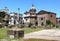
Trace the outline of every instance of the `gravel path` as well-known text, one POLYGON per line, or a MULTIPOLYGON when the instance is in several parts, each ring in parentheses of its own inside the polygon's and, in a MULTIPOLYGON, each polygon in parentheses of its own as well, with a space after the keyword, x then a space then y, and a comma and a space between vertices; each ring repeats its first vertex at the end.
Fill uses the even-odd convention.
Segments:
POLYGON ((35 32, 34 32, 27 34, 24 35, 24 39, 34 38, 39 39, 43 39, 56 40, 60 40, 60 30, 55 29, 52 29, 48 30, 43 30, 35 32))

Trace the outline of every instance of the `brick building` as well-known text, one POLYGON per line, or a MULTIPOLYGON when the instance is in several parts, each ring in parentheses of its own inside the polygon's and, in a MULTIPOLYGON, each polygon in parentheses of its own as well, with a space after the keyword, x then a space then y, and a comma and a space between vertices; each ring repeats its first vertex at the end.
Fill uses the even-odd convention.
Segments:
POLYGON ((41 24, 46 25, 46 20, 50 20, 52 23, 56 25, 56 13, 50 12, 44 10, 40 10, 42 11, 38 12, 37 16, 38 26, 42 26, 43 25, 41 24))
POLYGON ((27 24, 30 23, 36 24, 36 21, 38 26, 42 26, 43 23, 45 27, 46 23, 46 20, 50 20, 52 23, 56 25, 56 13, 50 12, 43 10, 42 10, 37 13, 36 12, 36 8, 35 8, 33 4, 30 10, 25 12, 24 15, 24 21, 25 25, 29 25, 27 24))

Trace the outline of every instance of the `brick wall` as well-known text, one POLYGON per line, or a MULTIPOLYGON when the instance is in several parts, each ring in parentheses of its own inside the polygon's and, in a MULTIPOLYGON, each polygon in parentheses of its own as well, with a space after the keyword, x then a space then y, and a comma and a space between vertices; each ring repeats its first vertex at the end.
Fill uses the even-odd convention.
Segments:
POLYGON ((47 14, 41 14, 37 15, 38 26, 39 25, 40 26, 42 22, 45 24, 46 24, 46 20, 49 20, 55 24, 56 24, 56 15, 54 14, 49 14, 45 13, 47 14), (43 18, 42 20, 40 19, 43 18))

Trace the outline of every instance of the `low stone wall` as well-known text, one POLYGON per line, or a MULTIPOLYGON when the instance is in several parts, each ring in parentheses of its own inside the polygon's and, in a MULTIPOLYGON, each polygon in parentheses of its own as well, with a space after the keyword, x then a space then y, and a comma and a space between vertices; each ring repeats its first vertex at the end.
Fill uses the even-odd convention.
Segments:
POLYGON ((12 28, 14 29, 9 29, 7 32, 7 36, 11 38, 23 37, 24 37, 24 30, 23 30, 19 28, 18 29, 16 28, 12 28))

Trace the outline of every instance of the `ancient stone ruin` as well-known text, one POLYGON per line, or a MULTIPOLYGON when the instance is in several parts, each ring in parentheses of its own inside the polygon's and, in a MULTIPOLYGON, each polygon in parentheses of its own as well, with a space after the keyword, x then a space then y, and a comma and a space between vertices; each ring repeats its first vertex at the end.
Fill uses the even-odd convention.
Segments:
POLYGON ((11 38, 13 38, 24 37, 24 30, 23 30, 19 28, 12 28, 7 31, 7 36, 11 38))

